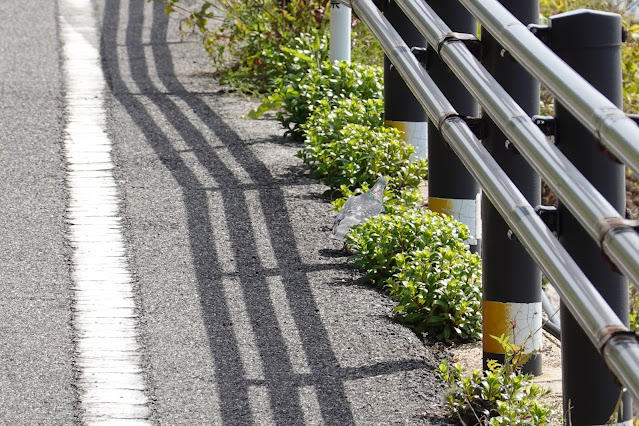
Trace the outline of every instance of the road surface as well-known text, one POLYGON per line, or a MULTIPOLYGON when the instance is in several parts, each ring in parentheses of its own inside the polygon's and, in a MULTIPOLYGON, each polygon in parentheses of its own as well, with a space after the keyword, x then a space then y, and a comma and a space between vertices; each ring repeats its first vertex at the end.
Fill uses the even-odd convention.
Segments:
MULTIPOLYGON (((326 187, 310 179, 296 153, 299 143, 285 138, 279 124, 268 117, 254 121, 244 117, 257 103, 231 95, 212 78, 209 60, 196 39, 180 40, 176 18, 165 16, 162 5, 138 0, 68 0, 50 1, 0 2, 1 50, 0 177, 1 181, 0 304, 4 318, 0 326, 0 424, 92 424, 99 419, 142 424, 284 425, 307 424, 347 425, 438 424, 443 390, 433 372, 438 358, 414 334, 389 318, 394 304, 377 290, 354 283, 359 276, 329 236, 334 213, 322 195, 326 187), (84 150, 109 154, 112 165, 99 172, 114 204, 116 229, 124 248, 121 253, 97 252, 88 258, 116 257, 129 290, 115 291, 132 304, 124 319, 103 317, 110 299, 87 302, 79 272, 92 268, 78 264, 81 252, 74 238, 75 165, 68 143, 74 122, 97 119, 103 126, 110 147, 84 150), (88 80, 67 78, 78 48, 64 52, 72 39, 64 35, 66 27, 94 52, 105 83, 95 96, 80 95, 101 108, 73 108, 74 84, 86 91, 91 70, 75 69, 88 80), (115 332, 90 327, 108 320, 132 333, 135 343, 123 352, 138 378, 133 390, 113 364, 115 332), (125 402, 143 408, 134 412, 120 409, 125 402), (92 19, 81 18, 81 7, 90 7, 92 19), (86 336, 98 339, 87 355, 86 336)), ((99 267, 94 280, 101 295, 115 293, 99 267)), ((74 142, 92 144, 96 139, 80 132, 74 142)))

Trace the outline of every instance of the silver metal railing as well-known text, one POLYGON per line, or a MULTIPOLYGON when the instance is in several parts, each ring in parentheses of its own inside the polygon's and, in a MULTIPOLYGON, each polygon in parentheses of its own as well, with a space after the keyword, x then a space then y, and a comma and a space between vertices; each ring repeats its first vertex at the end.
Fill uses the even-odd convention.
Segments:
POLYGON ((459 0, 491 33, 503 47, 557 98, 590 131, 597 136, 604 145, 635 173, 639 174, 639 127, 610 101, 556 55, 508 11, 505 7, 495 0, 459 0))
MULTIPOLYGON (((351 7, 379 41, 385 53, 421 104, 434 124, 485 192, 531 256, 554 285, 564 303, 601 353, 605 363, 639 401, 639 343, 599 293, 490 154, 482 145, 414 56, 409 48, 371 0, 339 1, 351 7)), ((450 30, 424 3, 410 0, 399 0, 398 3, 454 72, 526 158, 551 186, 596 239, 629 277, 638 277, 639 237, 633 232, 607 232, 602 235, 601 221, 607 218, 622 219, 616 211, 554 146, 463 45, 450 40, 439 43, 450 30), (588 193, 583 196, 574 192, 588 193)), ((632 129, 627 121, 636 128, 636 124, 625 117, 621 118, 616 107, 605 98, 600 102, 610 113, 595 126, 598 133, 611 135, 608 144, 616 144, 617 138, 627 139, 636 131, 639 139, 639 129, 632 129), (611 129, 620 121, 623 131, 611 129)), ((625 161, 624 153, 638 161, 639 151, 634 155, 631 140, 626 140, 629 149, 609 149, 625 161)), ((581 112, 578 116, 587 121, 595 120, 584 112, 594 108, 581 104, 587 102, 580 96, 574 109, 581 112)), ((580 86, 588 85, 590 91, 596 91, 580 77, 580 86)), ((481 3, 470 0, 459 0, 463 3, 481 3)), ((483 6, 479 10, 488 13, 483 6)))
MULTIPOLYGON (((408 0, 395 0, 426 38, 430 45, 439 50, 441 58, 449 65, 452 71, 480 103, 487 113, 526 159, 541 176, 605 252, 633 283, 639 284, 639 234, 632 232, 611 232, 606 223, 623 223, 623 219, 614 208, 564 155, 557 147, 550 143, 547 138, 522 109, 465 46, 462 42, 440 42, 452 31, 426 3, 408 0)), ((598 94, 597 99, 602 98, 627 120, 637 129, 637 139, 639 143, 639 127, 580 76, 583 83, 598 94)), ((577 74, 562 61, 564 67, 570 69, 573 74, 577 74)), ((555 54, 549 51, 549 54, 561 61, 555 54)), ((536 37, 526 30, 529 36, 536 37)), ((548 50, 546 46, 542 44, 543 49, 548 50)))

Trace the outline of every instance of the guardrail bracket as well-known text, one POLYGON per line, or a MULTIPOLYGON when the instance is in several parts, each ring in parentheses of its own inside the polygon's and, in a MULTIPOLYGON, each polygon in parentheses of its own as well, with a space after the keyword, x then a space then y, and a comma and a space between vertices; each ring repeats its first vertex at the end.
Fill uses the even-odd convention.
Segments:
POLYGON ((527 27, 531 33, 532 33, 541 41, 549 47, 551 43, 551 27, 547 25, 533 24, 529 24, 527 27))
POLYGON ((481 140, 485 137, 486 133, 486 125, 485 120, 481 117, 465 116, 461 116, 462 119, 477 138, 481 140))
POLYGON ((547 227, 556 235, 559 233, 559 216, 557 208, 554 206, 550 206, 540 205, 535 207, 535 211, 542 220, 547 227))
POLYGON ((535 115, 532 118, 533 121, 540 129, 546 136, 556 136, 556 125, 555 118, 551 116, 535 115))
POLYGON ((437 49, 438 55, 442 56, 441 55, 441 51, 444 46, 449 43, 459 41, 463 43, 468 49, 477 59, 481 60, 482 54, 482 44, 480 40, 474 35, 469 33, 451 32, 441 35, 438 41, 437 49))
POLYGON ((411 51, 419 63, 426 69, 428 69, 429 65, 429 48, 425 47, 424 47, 414 46, 416 47, 411 47, 411 51))

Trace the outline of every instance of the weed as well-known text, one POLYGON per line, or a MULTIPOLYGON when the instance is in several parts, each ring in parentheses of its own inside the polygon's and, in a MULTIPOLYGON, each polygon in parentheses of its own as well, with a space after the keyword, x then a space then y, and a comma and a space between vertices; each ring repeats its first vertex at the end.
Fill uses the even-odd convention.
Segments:
POLYGON ((548 391, 531 382, 532 375, 521 373, 521 367, 527 359, 518 357, 522 350, 508 341, 508 336, 490 336, 500 342, 505 351, 505 362, 501 364, 494 360, 488 361, 488 370, 473 370, 470 376, 463 375, 462 368, 459 364, 452 365, 446 360, 439 365, 438 372, 449 388, 446 402, 452 413, 464 424, 497 426, 506 425, 549 425, 554 414, 555 408, 539 401, 548 391))

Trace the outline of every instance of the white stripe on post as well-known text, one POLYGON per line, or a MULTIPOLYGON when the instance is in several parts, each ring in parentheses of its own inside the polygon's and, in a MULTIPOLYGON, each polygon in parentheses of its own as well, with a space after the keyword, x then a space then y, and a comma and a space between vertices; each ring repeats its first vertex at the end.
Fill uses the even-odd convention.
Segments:
POLYGON ((329 58, 331 62, 338 61, 345 61, 350 62, 351 58, 351 9, 339 3, 335 0, 331 0, 330 7, 330 29, 329 52, 329 58))

